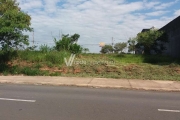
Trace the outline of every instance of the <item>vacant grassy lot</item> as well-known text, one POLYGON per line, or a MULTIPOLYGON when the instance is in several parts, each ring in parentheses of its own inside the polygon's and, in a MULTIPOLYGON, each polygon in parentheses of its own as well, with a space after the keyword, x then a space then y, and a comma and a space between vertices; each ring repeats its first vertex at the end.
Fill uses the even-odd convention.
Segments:
POLYGON ((67 76, 90 77, 96 77, 119 78, 137 79, 156 80, 180 80, 180 61, 178 60, 163 56, 145 56, 141 55, 121 54, 82 54, 76 55, 72 66, 67 67, 64 61, 64 57, 65 58, 69 59, 71 53, 65 52, 52 52, 44 53, 37 51, 18 51, 16 60, 15 58, 7 64, 0 63, 0 75, 28 75, 33 76, 37 75, 44 76, 67 76))

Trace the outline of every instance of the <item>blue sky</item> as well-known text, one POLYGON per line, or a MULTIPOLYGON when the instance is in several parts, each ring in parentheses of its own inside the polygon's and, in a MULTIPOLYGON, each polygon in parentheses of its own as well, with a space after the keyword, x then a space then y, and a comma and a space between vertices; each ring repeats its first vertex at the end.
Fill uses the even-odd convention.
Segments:
MULTIPOLYGON (((50 46, 54 45, 53 37, 59 38, 59 33, 67 34, 71 34, 77 33, 81 35, 78 43, 84 47, 90 48, 90 52, 96 52, 96 53, 100 51, 99 43, 104 41, 107 45, 112 43, 112 36, 114 39, 114 43, 121 42, 125 42, 131 37, 135 37, 137 33, 141 31, 144 28, 149 28, 153 26, 157 28, 161 28, 162 27, 175 18, 180 15, 180 0, 17 0, 20 4, 21 9, 26 12, 31 16, 32 20, 31 22, 35 32, 34 35, 36 45, 44 44, 48 44, 50 46)), ((30 41, 32 41, 32 33, 28 33, 30 37, 30 41)))

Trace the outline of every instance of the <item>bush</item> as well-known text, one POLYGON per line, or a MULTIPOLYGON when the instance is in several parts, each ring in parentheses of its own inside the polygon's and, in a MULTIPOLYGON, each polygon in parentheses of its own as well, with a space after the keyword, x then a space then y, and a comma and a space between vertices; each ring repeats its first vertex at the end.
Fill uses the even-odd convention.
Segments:
POLYGON ((45 58, 47 62, 51 62, 53 64, 63 64, 64 62, 64 58, 71 55, 69 54, 71 53, 64 51, 60 51, 62 52, 51 52, 46 55, 45 58))
POLYGON ((72 44, 70 47, 70 52, 74 54, 77 54, 82 52, 82 47, 80 45, 76 44, 72 44))
POLYGON ((47 53, 53 50, 53 49, 48 46, 49 45, 43 44, 45 45, 41 45, 39 48, 40 52, 45 53, 47 53))
POLYGON ((71 36, 67 35, 63 35, 62 39, 58 40, 54 39, 55 45, 55 50, 60 51, 66 51, 70 52, 74 54, 81 53, 82 51, 82 47, 81 46, 77 44, 78 38, 79 40, 80 35, 76 34, 75 34, 71 36))
POLYGON ((25 67, 22 69, 22 73, 26 75, 33 76, 40 75, 40 70, 35 68, 34 69, 30 67, 25 67))
POLYGON ((9 66, 8 65, 4 63, 0 63, 0 73, 1 73, 9 69, 9 66))
POLYGON ((59 64, 60 63, 60 59, 62 59, 61 56, 56 53, 49 53, 51 54, 47 54, 45 57, 46 61, 48 61, 52 63, 53 64, 59 64))
POLYGON ((20 67, 16 65, 17 66, 12 66, 10 69, 9 73, 13 74, 14 75, 22 73, 21 72, 21 71, 20 67))
POLYGON ((34 65, 34 68, 39 69, 43 66, 42 65, 38 63, 34 65))
POLYGON ((12 60, 17 57, 17 51, 11 50, 9 51, 0 51, 0 62, 3 63, 7 63, 7 62, 12 60))

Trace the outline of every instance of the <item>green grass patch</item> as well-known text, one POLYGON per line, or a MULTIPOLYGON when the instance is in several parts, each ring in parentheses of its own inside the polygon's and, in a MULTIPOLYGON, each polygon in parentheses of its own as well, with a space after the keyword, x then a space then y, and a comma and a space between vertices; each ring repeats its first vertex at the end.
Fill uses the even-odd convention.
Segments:
POLYGON ((19 59, 32 62, 36 63, 37 62, 51 62, 53 64, 63 64, 64 62, 64 58, 70 56, 70 53, 65 51, 60 52, 54 51, 53 51, 46 53, 38 51, 18 51, 18 53, 19 59))

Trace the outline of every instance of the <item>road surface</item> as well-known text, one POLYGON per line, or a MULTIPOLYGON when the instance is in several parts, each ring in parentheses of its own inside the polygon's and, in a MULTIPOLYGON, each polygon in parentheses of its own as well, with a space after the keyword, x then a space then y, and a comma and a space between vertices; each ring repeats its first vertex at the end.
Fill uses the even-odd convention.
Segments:
POLYGON ((14 85, 0 84, 0 120, 180 120, 180 93, 176 92, 162 92, 138 91, 114 89, 101 89, 89 88, 67 87, 42 86, 20 85, 14 85))

